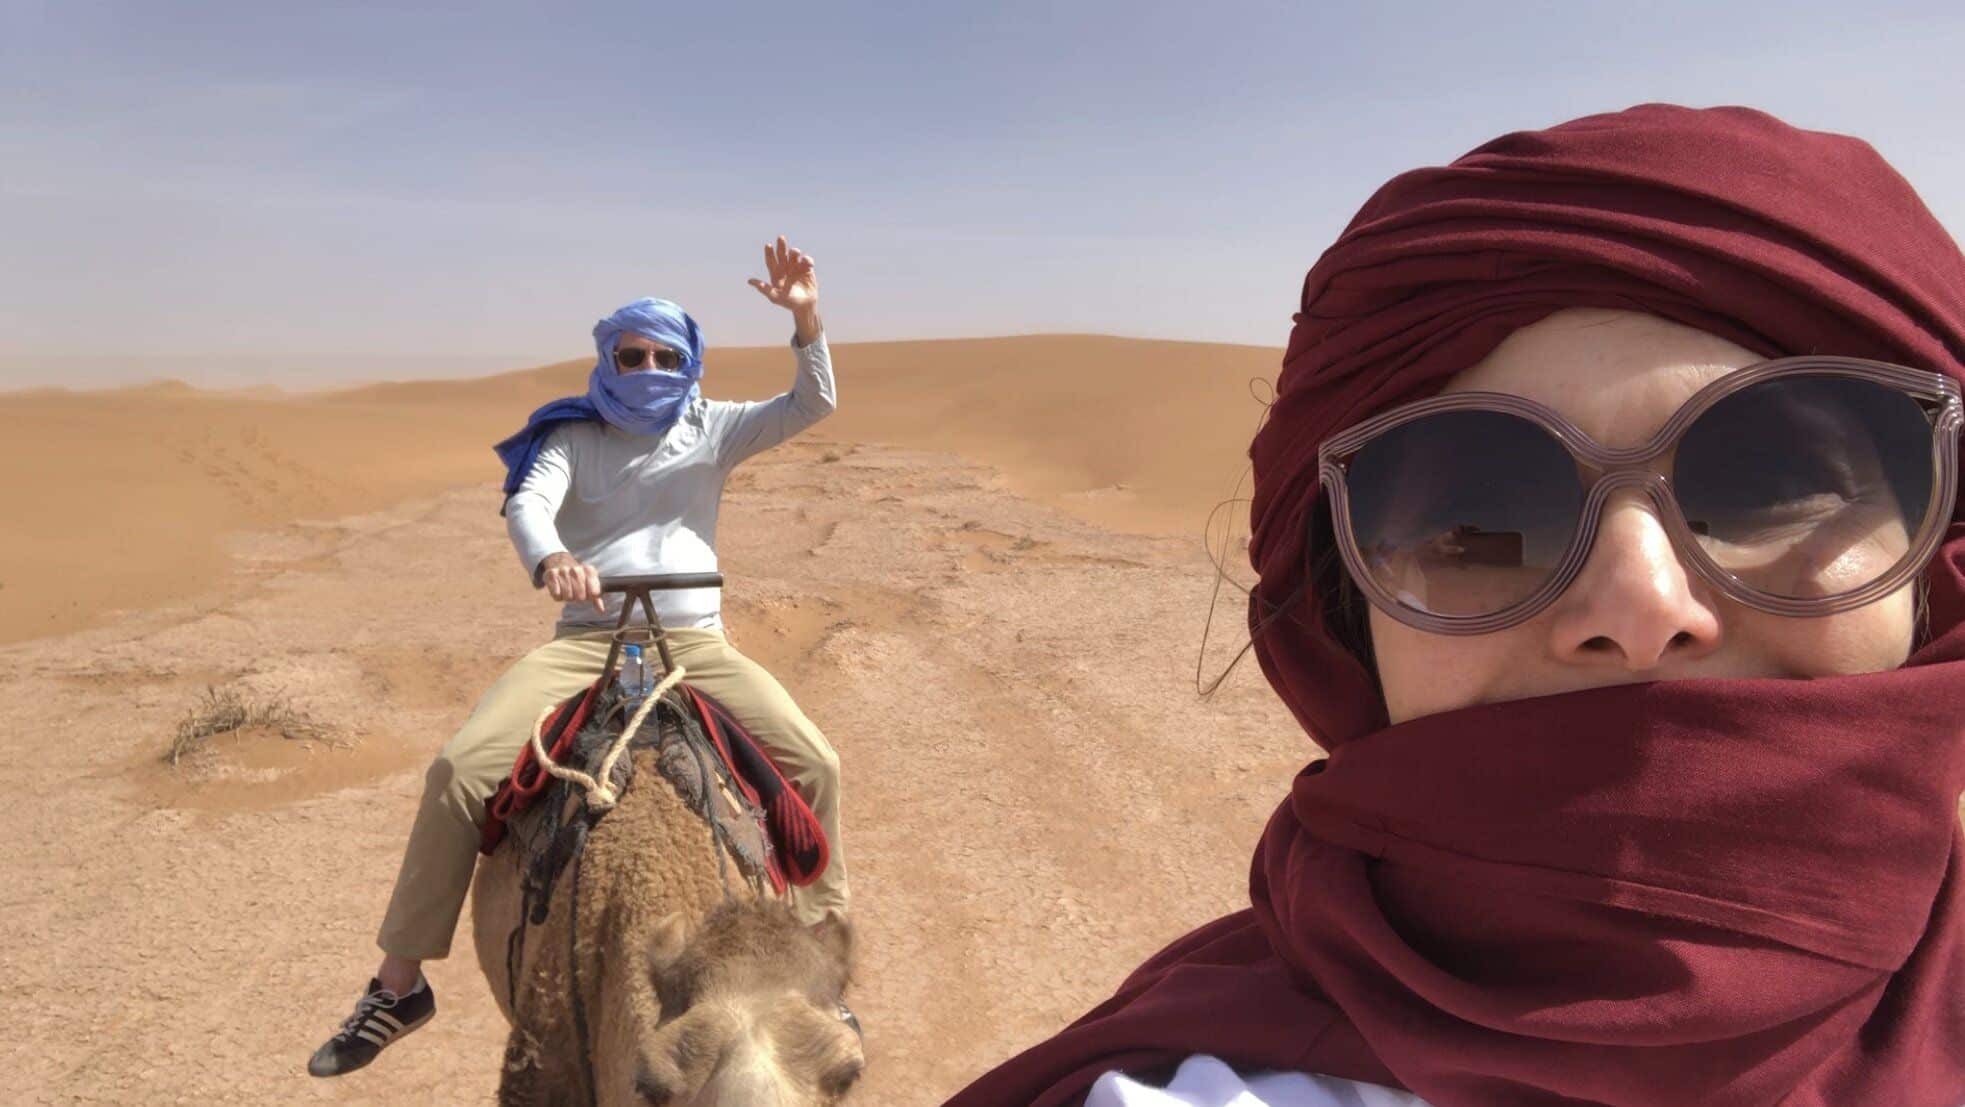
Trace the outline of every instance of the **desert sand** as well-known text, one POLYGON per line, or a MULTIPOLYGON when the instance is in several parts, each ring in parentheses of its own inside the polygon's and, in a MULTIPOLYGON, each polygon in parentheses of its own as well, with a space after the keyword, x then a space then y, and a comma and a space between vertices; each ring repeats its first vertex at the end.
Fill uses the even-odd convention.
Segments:
MULTIPOLYGON (((225 394, 169 385, 108 393, 46 391, 0 396, 0 491, 12 508, 0 552, 0 776, 16 828, 0 869, 0 1064, 8 1103, 489 1103, 504 1031, 462 929, 451 959, 429 966, 441 1014, 365 1071, 331 1082, 305 1076, 305 1057, 347 1012, 375 957, 372 939, 428 759, 506 662, 549 635, 555 606, 526 586, 499 521, 491 443, 543 400, 578 389, 584 363, 470 381, 396 384, 319 394, 225 394), (160 761, 176 724, 211 686, 287 701, 328 732, 303 741, 248 727, 175 769, 160 761)), ((859 947, 853 1002, 867 1026, 870 1069, 853 1103, 926 1105, 1085 1010, 1165 940, 1244 903, 1248 850, 1310 748, 1249 661, 1211 699, 1196 696, 1193 673, 1214 583, 1202 522, 1236 488, 1276 351, 1084 336, 836 346, 841 406, 835 418, 740 469, 728 490, 720 538, 731 637, 778 674, 841 751, 859 947)), ((713 396, 763 398, 789 381, 791 357, 782 348, 715 352, 705 387, 713 396)), ((1241 596, 1224 587, 1208 662, 1218 669, 1242 640, 1241 596)))

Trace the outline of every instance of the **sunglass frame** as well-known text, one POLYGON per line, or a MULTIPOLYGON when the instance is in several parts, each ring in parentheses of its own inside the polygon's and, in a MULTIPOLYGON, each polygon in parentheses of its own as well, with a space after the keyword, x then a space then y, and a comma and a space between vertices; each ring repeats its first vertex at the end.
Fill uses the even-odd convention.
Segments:
POLYGON ((1649 496, 1680 560, 1724 594, 1752 608, 1778 615, 1816 617, 1853 610, 1894 592, 1915 578, 1941 545, 1956 505, 1959 434, 1965 415, 1959 383, 1944 375, 1873 360, 1827 356, 1800 356, 1762 362, 1728 374, 1698 390, 1645 444, 1621 449, 1604 448, 1552 408, 1524 397, 1495 392, 1464 392, 1438 396, 1394 408, 1328 438, 1318 450, 1320 483, 1328 495, 1340 554, 1350 576, 1371 603, 1392 618, 1420 630, 1447 636, 1493 633, 1529 620, 1553 603, 1575 581, 1594 543, 1604 504, 1619 488, 1634 487, 1649 496), (1833 596, 1801 598, 1778 596, 1752 587, 1713 561, 1686 522, 1669 480, 1655 465, 1674 451, 1687 428, 1715 404, 1741 390, 1785 376, 1840 376, 1882 384, 1917 399, 1931 423, 1934 476, 1933 497, 1907 554, 1886 573, 1859 588, 1833 596), (1587 488, 1576 529, 1554 571, 1530 596, 1497 612, 1474 616, 1443 615, 1406 605, 1366 570, 1352 524, 1346 476, 1350 462, 1366 444, 1393 428, 1430 415, 1464 409, 1517 415, 1549 431, 1575 460, 1596 474, 1587 488))
POLYGON ((685 359, 680 352, 666 347, 654 351, 643 347, 616 347, 613 356, 617 370, 639 371, 644 364, 656 369, 667 372, 674 372, 680 369, 685 359), (623 361, 623 356, 631 352, 640 353, 632 365, 623 361), (665 354, 674 360, 675 364, 671 366, 660 365, 660 357, 665 354))

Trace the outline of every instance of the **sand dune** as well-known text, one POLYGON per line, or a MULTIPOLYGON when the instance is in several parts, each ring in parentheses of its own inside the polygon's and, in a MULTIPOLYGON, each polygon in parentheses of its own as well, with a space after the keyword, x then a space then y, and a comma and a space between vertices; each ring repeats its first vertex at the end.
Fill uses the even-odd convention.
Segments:
MULTIPOLYGON (((207 393, 178 382, 105 392, 34 391, 0 396, 0 496, 9 506, 0 556, 0 643, 90 626, 130 610, 223 589, 228 533, 376 510, 497 476, 489 444, 513 429, 539 402, 582 389, 588 362, 570 363, 475 380, 386 384, 319 394, 207 393)), ((1043 336, 947 341, 843 344, 836 349, 842 406, 813 433, 826 440, 893 444, 958 454, 997 468, 1014 489, 1119 530, 1197 535, 1208 508, 1232 489, 1260 409, 1249 382, 1273 377, 1278 352, 1265 348, 1077 336, 1043 336)), ((713 350, 704 387, 716 398, 762 398, 789 385, 790 353, 774 347, 713 350)))
MULTIPOLYGON (((478 380, 391 384, 318 394, 216 393, 172 383, 100 394, 43 390, 0 397, 0 493, 10 505, 0 570, 0 781, 21 832, 0 865, 0 991, 12 1019, 0 1049, 12 1103, 487 1103, 505 1031, 475 969, 467 920, 452 959, 431 966, 443 1016, 369 1070, 335 1082, 311 1081, 302 1066, 372 965, 372 938, 428 758, 508 660, 549 634, 554 606, 524 585, 495 514, 497 472, 488 447, 541 401, 578 389, 586 367, 568 364, 478 380), (266 720, 217 738, 179 767, 160 762, 175 726, 213 686, 289 707, 315 727, 288 734, 266 720)), ((855 1103, 928 1104, 1108 993, 1124 971, 1167 939, 1242 902, 1248 848, 1308 747, 1250 665, 1209 701, 1191 683, 1213 576, 1197 537, 1209 508, 1233 488, 1259 408, 1247 382, 1272 372, 1275 351, 1083 337, 844 345, 838 351, 841 411, 813 432, 747 463, 730 480, 720 538, 733 638, 781 678, 840 750, 860 941, 854 1004, 868 1024, 870 1069, 855 1103)), ((766 397, 789 382, 790 354, 778 348, 716 352, 706 386, 716 397, 766 397)), ((1233 595, 1217 633, 1240 631, 1233 595)))

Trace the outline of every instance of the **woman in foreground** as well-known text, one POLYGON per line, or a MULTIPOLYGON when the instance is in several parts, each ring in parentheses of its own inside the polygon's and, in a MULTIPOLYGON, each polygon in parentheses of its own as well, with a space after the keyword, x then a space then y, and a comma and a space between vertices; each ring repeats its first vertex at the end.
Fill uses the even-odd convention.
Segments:
POLYGON ((1862 141, 1792 128, 1757 111, 1649 106, 1495 140, 1447 167, 1406 173, 1381 189, 1309 274, 1272 409, 1254 444, 1251 629, 1263 673, 1328 757, 1300 773, 1256 848, 1249 908, 1199 929, 1149 960, 1105 1003, 955 1097, 959 1107, 1074 1104, 1728 1107, 1958 1107, 1965 1102, 1965 885, 1958 802, 1965 780, 1965 530, 1957 492, 1959 381, 1965 378, 1965 258, 1904 181, 1862 141))

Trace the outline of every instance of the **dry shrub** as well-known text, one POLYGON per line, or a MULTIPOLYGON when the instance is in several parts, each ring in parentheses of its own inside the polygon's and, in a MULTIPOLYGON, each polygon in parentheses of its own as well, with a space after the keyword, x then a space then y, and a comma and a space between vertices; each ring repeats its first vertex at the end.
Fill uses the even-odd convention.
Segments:
POLYGON ((287 697, 258 695, 229 686, 224 688, 208 686, 203 695, 177 724, 164 759, 174 766, 203 750, 212 737, 250 727, 257 727, 277 733, 284 739, 343 745, 332 727, 316 720, 291 704, 287 697))

